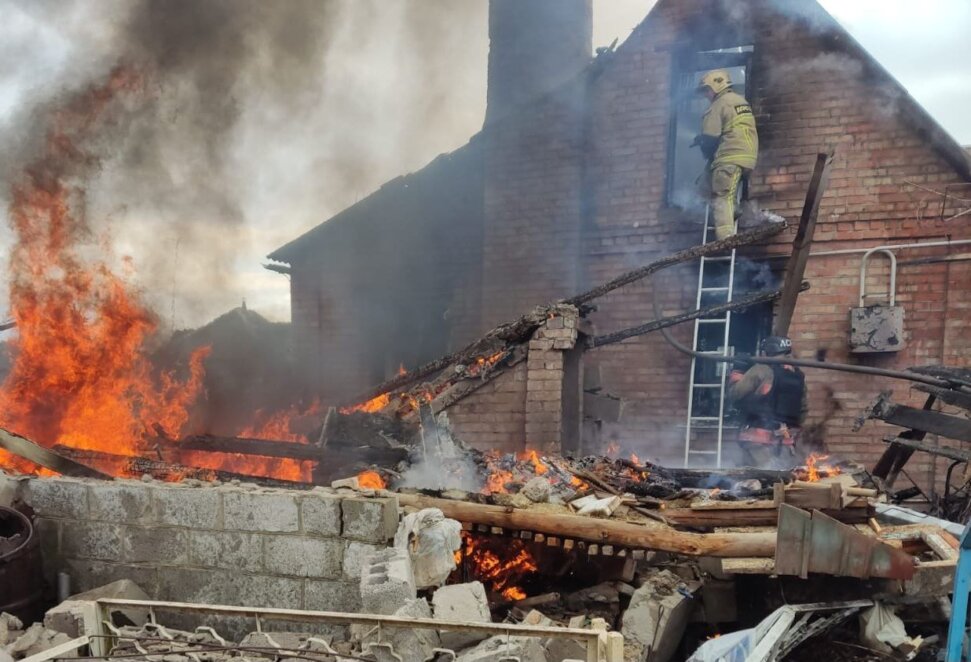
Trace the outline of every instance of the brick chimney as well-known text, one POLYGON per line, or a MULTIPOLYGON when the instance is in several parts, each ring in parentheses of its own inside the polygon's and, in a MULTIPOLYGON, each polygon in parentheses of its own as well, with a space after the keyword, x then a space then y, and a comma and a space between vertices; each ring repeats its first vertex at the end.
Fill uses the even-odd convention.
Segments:
POLYGON ((491 123, 573 77, 589 62, 592 55, 592 0, 490 0, 489 27, 490 43, 486 124, 491 123))

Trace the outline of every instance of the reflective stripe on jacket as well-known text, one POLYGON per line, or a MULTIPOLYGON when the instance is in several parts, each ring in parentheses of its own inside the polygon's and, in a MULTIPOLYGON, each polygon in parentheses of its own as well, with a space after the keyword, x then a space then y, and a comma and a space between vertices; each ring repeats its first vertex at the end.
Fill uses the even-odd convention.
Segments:
POLYGON ((729 88, 717 96, 704 116, 702 123, 702 134, 719 138, 719 144, 712 162, 712 167, 729 164, 752 170, 756 167, 759 146, 755 118, 750 104, 746 99, 729 88))

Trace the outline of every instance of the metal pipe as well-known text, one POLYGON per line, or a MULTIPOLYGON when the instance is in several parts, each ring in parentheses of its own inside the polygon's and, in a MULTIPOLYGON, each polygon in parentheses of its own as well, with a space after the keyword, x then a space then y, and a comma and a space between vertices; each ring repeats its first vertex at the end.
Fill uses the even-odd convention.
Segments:
POLYGON ((811 253, 809 257, 822 257, 838 255, 863 254, 872 251, 880 250, 887 251, 936 247, 968 245, 971 244, 971 240, 946 240, 921 243, 917 242, 910 243, 881 245, 872 248, 844 249, 811 253))
MULTIPOLYGON (((936 386, 944 388, 955 388, 951 382, 907 371, 900 371, 846 364, 840 364, 791 358, 754 357, 725 357, 697 352, 685 346, 676 340, 670 333, 669 328, 661 328, 660 332, 667 342, 675 349, 684 354, 700 359, 724 363, 744 362, 771 365, 789 365, 806 368, 829 370, 897 379, 936 386)), ((657 297, 652 297, 652 301, 656 315, 660 315, 657 305, 657 297)), ((971 392, 967 387, 959 387, 963 392, 971 392)))

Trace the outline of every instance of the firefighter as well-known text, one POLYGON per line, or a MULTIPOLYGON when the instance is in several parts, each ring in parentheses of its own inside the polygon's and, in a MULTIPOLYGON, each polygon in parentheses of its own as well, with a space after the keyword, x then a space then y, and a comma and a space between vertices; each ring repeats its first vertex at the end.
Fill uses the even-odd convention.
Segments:
POLYGON ((703 75, 697 90, 706 96, 711 104, 702 121, 702 131, 693 144, 699 146, 708 163, 705 179, 705 191, 709 197, 717 240, 725 239, 735 234, 735 209, 738 191, 743 178, 747 178, 756 165, 758 154, 758 137, 755 119, 751 106, 745 98, 733 90, 729 73, 724 70, 713 70, 703 75))
MULTIPOLYGON (((795 464, 795 448, 807 411, 805 376, 798 368, 790 365, 774 365, 756 364, 744 372, 736 369, 731 373, 729 396, 744 417, 738 439, 741 459, 748 467, 789 468, 795 464)), ((762 355, 771 357, 791 355, 792 345, 790 338, 771 336, 761 342, 762 355)))

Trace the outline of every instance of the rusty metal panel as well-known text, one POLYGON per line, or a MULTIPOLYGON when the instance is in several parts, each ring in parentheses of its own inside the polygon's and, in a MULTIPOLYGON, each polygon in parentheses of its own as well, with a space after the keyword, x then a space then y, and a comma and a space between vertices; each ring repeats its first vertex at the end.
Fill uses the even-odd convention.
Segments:
POLYGON ((776 573, 782 575, 796 575, 805 578, 811 573, 864 578, 874 577, 900 579, 912 579, 916 569, 914 558, 904 552, 877 540, 815 510, 811 515, 803 510, 784 504, 780 507, 776 553, 776 573))
POLYGON ((850 309, 850 348, 853 353, 875 353, 896 352, 905 348, 904 335, 904 311, 903 307, 879 304, 850 309))

